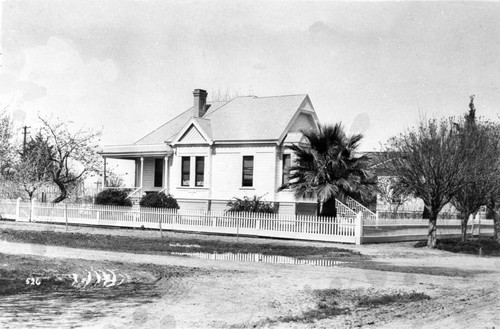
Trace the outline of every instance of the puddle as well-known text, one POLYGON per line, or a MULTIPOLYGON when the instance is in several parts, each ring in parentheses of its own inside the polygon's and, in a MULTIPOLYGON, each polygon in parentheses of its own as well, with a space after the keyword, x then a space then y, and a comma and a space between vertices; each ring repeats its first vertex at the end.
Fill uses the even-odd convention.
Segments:
POLYGON ((244 262, 252 262, 265 263, 280 264, 303 265, 330 267, 339 266, 348 263, 344 261, 317 259, 301 259, 285 256, 271 255, 267 255, 255 253, 214 253, 192 252, 172 252, 171 255, 182 256, 186 256, 196 258, 214 260, 244 262))
POLYGON ((4 288, 0 297, 2 301, 0 305, 0 328, 53 328, 57 327, 74 328, 82 326, 86 322, 99 317, 119 314, 125 309, 150 303, 161 294, 154 282, 144 282, 138 281, 124 273, 110 269, 96 270, 91 269, 77 273, 64 274, 54 273, 38 273, 26 278, 1 279, 0 284, 4 288))

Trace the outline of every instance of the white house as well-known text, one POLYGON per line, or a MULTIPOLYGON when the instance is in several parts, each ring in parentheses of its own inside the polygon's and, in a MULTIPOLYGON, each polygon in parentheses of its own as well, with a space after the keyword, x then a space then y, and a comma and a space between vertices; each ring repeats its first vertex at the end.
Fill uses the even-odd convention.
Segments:
POLYGON ((235 98, 229 101, 221 101, 207 102, 207 91, 199 89, 193 90, 195 105, 132 144, 126 145, 104 146, 101 154, 104 158, 127 159, 135 161, 135 177, 136 195, 154 191, 161 191, 171 194, 178 199, 190 199, 189 208, 205 208, 208 200, 220 200, 219 208, 233 197, 254 196, 263 196, 264 200, 281 202, 294 201, 292 193, 288 191, 278 192, 278 189, 287 178, 288 168, 291 162, 291 151, 285 147, 293 143, 300 143, 303 137, 300 130, 318 129, 318 119, 308 95, 295 95, 264 97, 248 96, 235 98))

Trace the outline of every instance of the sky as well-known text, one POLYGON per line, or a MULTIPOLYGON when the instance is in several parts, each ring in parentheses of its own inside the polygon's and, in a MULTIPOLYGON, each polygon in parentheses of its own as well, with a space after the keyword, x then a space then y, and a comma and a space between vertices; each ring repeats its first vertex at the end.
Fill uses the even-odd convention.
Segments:
POLYGON ((33 0, 2 0, 1 39, 0 107, 7 107, 18 126, 36 127, 38 115, 58 117, 74 125, 102 130, 101 144, 108 145, 132 143, 191 106, 194 88, 206 89, 210 93, 229 90, 231 94, 265 96, 297 94, 308 94, 322 124, 342 122, 349 133, 364 133, 361 150, 379 150, 382 142, 410 127, 423 117, 459 116, 468 110, 469 95, 476 94, 477 115, 498 120, 500 96, 500 2, 344 2, 322 1, 159 1, 73 0, 55 1, 33 0))

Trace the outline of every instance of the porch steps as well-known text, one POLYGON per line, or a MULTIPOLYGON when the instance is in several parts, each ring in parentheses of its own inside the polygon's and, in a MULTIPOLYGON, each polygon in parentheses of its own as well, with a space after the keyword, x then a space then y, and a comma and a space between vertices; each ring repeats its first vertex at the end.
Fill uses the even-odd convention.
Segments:
POLYGON ((346 204, 351 210, 357 214, 361 211, 363 215, 363 218, 367 219, 371 219, 375 220, 376 218, 376 214, 372 211, 357 201, 352 198, 348 196, 347 196, 346 200, 346 204))
POLYGON ((346 205, 337 199, 335 199, 335 204, 337 211, 337 215, 341 217, 354 217, 356 216, 356 212, 355 212, 350 208, 346 205))
POLYGON ((139 205, 140 199, 140 197, 138 196, 133 196, 129 197, 129 198, 134 206, 137 205, 139 205))

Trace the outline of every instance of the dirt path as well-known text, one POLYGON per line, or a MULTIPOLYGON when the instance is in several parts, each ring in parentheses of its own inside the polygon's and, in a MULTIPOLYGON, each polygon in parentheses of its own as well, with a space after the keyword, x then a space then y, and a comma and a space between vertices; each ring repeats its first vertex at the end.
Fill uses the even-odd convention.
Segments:
MULTIPOLYGON (((458 268, 469 271, 483 270, 490 272, 467 277, 453 277, 349 268, 217 261, 159 255, 146 255, 13 243, 0 241, 0 249, 4 253, 19 255, 41 255, 54 258, 69 258, 130 263, 151 263, 159 265, 178 265, 214 270, 213 274, 184 279, 160 300, 149 305, 125 310, 115 315, 88 322, 85 326, 95 328, 242 328, 253 326, 287 328, 347 328, 352 327, 383 328, 491 328, 500 326, 500 259, 451 254, 436 250, 414 249, 408 244, 393 244, 360 246, 332 245, 344 248, 354 249, 379 261, 398 266, 412 266, 458 268), (385 292, 398 290, 424 292, 432 299, 409 306, 398 304, 379 310, 358 310, 352 313, 310 323, 288 323, 268 321, 285 316, 297 316, 317 305, 310 292, 316 289, 361 289, 385 292)), ((295 243, 285 241, 279 243, 295 243)))

